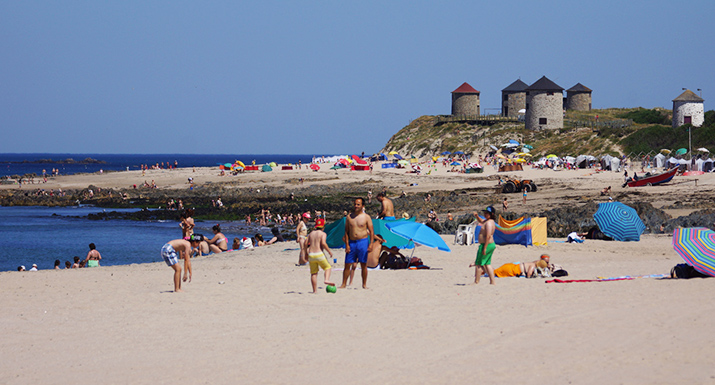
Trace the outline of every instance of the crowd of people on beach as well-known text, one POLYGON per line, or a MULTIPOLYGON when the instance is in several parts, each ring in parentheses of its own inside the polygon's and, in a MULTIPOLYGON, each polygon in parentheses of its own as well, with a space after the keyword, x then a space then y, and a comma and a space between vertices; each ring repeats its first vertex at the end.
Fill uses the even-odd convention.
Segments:
MULTIPOLYGON (((79 256, 74 256, 73 262, 65 261, 63 268, 60 259, 55 259, 53 269, 57 270, 59 269, 70 269, 90 267, 100 267, 99 262, 102 258, 101 253, 96 248, 95 243, 89 243, 89 251, 83 261, 79 256)), ((37 264, 32 264, 31 269, 27 270, 24 265, 18 266, 17 271, 38 271, 39 269, 37 264)))

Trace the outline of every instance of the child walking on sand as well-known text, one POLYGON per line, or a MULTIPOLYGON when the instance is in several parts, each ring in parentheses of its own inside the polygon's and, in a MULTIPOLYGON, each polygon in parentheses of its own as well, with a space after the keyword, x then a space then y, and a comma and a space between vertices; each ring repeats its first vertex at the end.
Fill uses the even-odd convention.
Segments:
POLYGON ((318 223, 313 231, 309 235, 307 241, 307 246, 308 260, 310 268, 313 293, 317 293, 317 275, 321 267, 324 271, 324 284, 331 286, 335 286, 334 282, 330 282, 331 267, 325 256, 324 251, 328 252, 331 258, 333 258, 333 254, 326 242, 326 233, 322 231, 325 223, 318 223))

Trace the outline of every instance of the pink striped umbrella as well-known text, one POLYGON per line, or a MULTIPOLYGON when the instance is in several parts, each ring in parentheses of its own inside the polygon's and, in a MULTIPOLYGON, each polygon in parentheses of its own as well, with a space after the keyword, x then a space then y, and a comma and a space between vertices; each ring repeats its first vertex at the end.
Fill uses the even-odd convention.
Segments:
POLYGON ((705 228, 682 228, 674 230, 673 237, 673 246, 675 250, 685 261, 699 272, 711 276, 715 277, 715 231, 705 228))

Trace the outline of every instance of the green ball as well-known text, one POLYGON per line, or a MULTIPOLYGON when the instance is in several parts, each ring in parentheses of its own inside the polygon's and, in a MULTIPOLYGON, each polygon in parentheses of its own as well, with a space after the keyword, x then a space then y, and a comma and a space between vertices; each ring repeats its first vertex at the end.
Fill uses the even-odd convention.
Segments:
POLYGON ((326 288, 326 292, 331 293, 336 293, 337 290, 336 286, 332 285, 327 285, 326 288))

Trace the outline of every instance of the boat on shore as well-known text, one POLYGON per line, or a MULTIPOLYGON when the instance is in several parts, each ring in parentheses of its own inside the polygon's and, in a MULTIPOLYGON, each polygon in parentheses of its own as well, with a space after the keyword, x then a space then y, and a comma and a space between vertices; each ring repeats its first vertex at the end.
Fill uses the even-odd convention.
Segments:
POLYGON ((629 187, 635 187, 656 185, 669 182, 675 175, 679 169, 676 167, 663 173, 646 177, 640 178, 636 180, 631 180, 626 183, 629 187))

